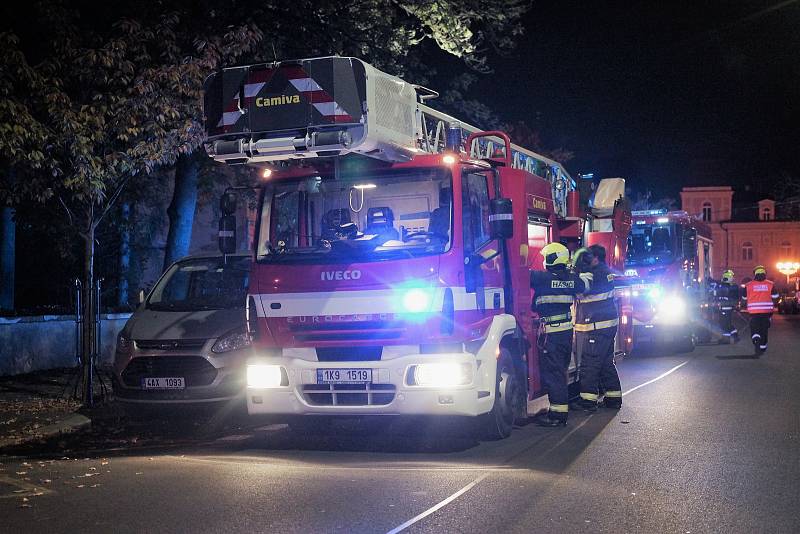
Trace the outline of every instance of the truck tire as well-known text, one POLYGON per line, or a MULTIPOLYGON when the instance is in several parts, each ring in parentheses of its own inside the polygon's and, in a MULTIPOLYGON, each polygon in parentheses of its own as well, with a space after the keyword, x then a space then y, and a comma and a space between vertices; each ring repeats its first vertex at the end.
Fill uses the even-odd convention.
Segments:
POLYGON ((498 360, 496 378, 495 401, 491 411, 481 417, 479 428, 482 428, 483 437, 488 440, 497 440, 504 439, 510 436, 519 410, 519 402, 525 398, 522 393, 520 380, 518 374, 515 370, 508 350, 502 347, 500 356, 498 360))

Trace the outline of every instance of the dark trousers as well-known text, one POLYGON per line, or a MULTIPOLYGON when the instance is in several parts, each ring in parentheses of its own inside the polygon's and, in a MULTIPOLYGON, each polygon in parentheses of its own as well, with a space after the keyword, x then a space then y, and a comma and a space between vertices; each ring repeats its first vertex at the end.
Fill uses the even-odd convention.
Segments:
POLYGON ((764 313, 760 314, 750 314, 750 327, 752 336, 760 335, 759 345, 766 346, 768 342, 768 331, 771 324, 771 313, 764 313))
POLYGON ((563 419, 567 418, 568 403, 569 399, 567 380, 568 368, 571 358, 573 333, 572 329, 565 331, 541 334, 538 339, 540 374, 544 392, 548 394, 549 400, 551 406, 550 411, 551 416, 563 419))
POLYGON ((732 321, 732 309, 725 310, 720 308, 719 315, 719 326, 721 330, 724 335, 730 335, 733 333, 734 329, 732 321))
POLYGON ((621 386, 614 359, 614 343, 617 327, 612 327, 586 332, 577 332, 576 342, 580 344, 581 350, 580 375, 581 399, 595 402, 598 398, 600 386, 605 390, 607 397, 621 397, 621 386))

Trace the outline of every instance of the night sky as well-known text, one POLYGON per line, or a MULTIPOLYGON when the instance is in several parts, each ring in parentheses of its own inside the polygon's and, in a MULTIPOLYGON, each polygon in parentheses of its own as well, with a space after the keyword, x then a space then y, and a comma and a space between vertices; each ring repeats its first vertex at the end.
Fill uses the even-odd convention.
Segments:
POLYGON ((636 192, 650 187, 658 195, 675 196, 682 185, 742 185, 753 182, 769 192, 769 182, 782 171, 800 174, 800 1, 662 2, 618 1, 537 0, 525 20, 527 32, 511 57, 493 59, 496 75, 481 80, 472 95, 486 101, 506 119, 522 119, 541 132, 544 146, 570 148, 577 156, 566 165, 571 173, 595 172, 595 176, 623 176, 636 192))

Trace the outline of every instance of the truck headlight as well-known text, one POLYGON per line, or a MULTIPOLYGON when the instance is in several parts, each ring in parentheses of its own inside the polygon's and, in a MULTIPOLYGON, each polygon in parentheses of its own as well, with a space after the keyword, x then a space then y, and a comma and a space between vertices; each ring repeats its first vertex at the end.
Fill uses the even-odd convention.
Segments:
POLYGON ((256 388, 260 389, 269 388, 274 388, 284 386, 288 386, 288 376, 283 368, 278 365, 256 364, 249 364, 247 367, 247 386, 250 388, 256 388))
POLYGON ((472 382, 472 365, 469 363, 441 362, 439 363, 428 363, 415 365, 412 376, 413 376, 414 385, 433 387, 446 387, 466 385, 472 382))
POLYGON ((666 323, 673 324, 681 323, 685 321, 686 311, 686 303, 684 299, 675 295, 669 295, 659 302, 658 309, 658 317, 666 323))
POLYGON ((218 339, 211 349, 213 353, 224 353, 250 346, 251 343, 249 335, 245 332, 239 330, 228 334, 218 339))

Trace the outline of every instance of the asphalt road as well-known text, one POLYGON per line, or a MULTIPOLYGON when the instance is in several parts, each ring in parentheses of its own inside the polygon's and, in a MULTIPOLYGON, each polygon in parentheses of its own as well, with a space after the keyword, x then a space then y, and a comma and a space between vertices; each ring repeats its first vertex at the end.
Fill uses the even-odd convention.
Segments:
POLYGON ((338 425, 330 436, 298 436, 277 424, 158 449, 119 449, 82 456, 45 454, 26 458, 0 457, 0 532, 377 532, 554 532, 800 532, 800 316, 775 316, 769 352, 755 360, 748 340, 733 346, 704 346, 689 354, 630 357, 620 364, 625 404, 620 412, 602 411, 592 415, 573 414, 566 429, 543 429, 530 425, 516 429, 512 437, 502 442, 476 442, 441 429, 412 423, 397 427, 338 425))

